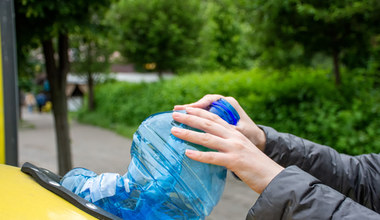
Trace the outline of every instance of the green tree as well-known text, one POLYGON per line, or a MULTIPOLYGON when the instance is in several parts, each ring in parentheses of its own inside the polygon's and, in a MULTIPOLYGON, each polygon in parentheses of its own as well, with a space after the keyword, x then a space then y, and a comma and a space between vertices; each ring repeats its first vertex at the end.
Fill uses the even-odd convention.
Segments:
POLYGON ((63 175, 72 168, 70 142, 68 118, 67 117, 67 100, 65 91, 66 87, 66 77, 69 70, 69 57, 68 53, 69 47, 69 35, 82 27, 85 27, 91 20, 91 12, 106 7, 110 4, 110 0, 95 0, 91 1, 79 0, 68 0, 64 1, 56 0, 41 0, 37 1, 31 0, 15 0, 17 37, 18 47, 24 48, 42 46, 45 62, 45 67, 51 90, 56 136, 57 140, 58 160, 59 174, 63 175))
POLYGON ((96 83, 96 78, 93 74, 99 74, 103 75, 109 72, 110 64, 109 58, 112 52, 112 48, 111 48, 108 34, 110 27, 103 24, 103 17, 104 13, 98 11, 92 13, 92 23, 81 29, 80 33, 73 36, 72 39, 71 49, 72 53, 71 72, 80 76, 84 76, 87 82, 88 92, 87 96, 88 100, 88 110, 93 111, 95 107, 94 92, 94 86, 96 83))
POLYGON ((246 21, 243 10, 239 8, 235 1, 229 0, 209 0, 207 3, 207 9, 204 15, 207 17, 207 21, 203 30, 202 31, 202 50, 201 59, 204 61, 211 62, 215 64, 217 68, 223 67, 225 69, 244 69, 251 66, 253 59, 253 50, 252 45, 249 40, 249 34, 252 30, 250 24, 246 21))
POLYGON ((374 27, 372 20, 376 17, 380 8, 380 2, 376 0, 350 0, 342 1, 336 0, 332 1, 294 0, 287 1, 275 0, 256 0, 253 5, 252 10, 252 24, 254 28, 255 41, 261 50, 261 54, 270 62, 269 58, 282 56, 286 58, 298 58, 304 62, 309 62, 314 54, 319 53, 323 53, 331 57, 333 61, 335 81, 337 85, 341 83, 340 64, 343 62, 347 65, 355 66, 364 64, 369 55, 370 41, 374 27))
POLYGON ((95 36, 88 35, 86 36, 74 36, 72 41, 73 43, 71 49, 73 57, 71 65, 71 69, 74 74, 81 76, 85 78, 87 82, 88 94, 87 93, 88 103, 88 110, 90 111, 94 110, 95 106, 94 97, 94 86, 96 83, 96 77, 94 77, 94 74, 99 74, 103 75, 109 72, 110 63, 109 62, 110 51, 107 47, 106 42, 101 39, 95 37, 95 36))
POLYGON ((143 66, 148 63, 155 63, 155 69, 159 74, 160 78, 163 71, 171 71, 176 72, 177 69, 187 65, 198 51, 199 41, 199 34, 202 28, 203 21, 201 15, 201 4, 199 0, 180 1, 176 0, 122 0, 113 6, 109 14, 109 22, 114 23, 116 40, 120 46, 119 50, 128 61, 138 66, 143 66))

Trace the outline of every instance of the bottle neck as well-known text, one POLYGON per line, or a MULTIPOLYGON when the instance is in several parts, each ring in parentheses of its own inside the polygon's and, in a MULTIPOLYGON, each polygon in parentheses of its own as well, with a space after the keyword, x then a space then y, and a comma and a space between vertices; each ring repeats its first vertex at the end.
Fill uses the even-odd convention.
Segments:
POLYGON ((209 111, 219 116, 224 120, 230 124, 232 125, 236 125, 240 119, 240 117, 239 115, 232 105, 225 100, 225 99, 222 98, 214 102, 210 105, 210 107, 209 111))

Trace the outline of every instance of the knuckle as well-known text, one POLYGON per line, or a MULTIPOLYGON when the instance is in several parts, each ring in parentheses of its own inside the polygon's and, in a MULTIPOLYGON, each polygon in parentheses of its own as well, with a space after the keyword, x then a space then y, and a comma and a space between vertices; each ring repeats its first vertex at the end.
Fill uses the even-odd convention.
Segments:
POLYGON ((214 99, 218 99, 223 98, 223 96, 218 94, 207 94, 207 95, 203 97, 207 98, 207 100, 214 101, 216 100, 214 99))
POLYGON ((204 96, 203 99, 206 100, 212 100, 214 96, 215 95, 210 94, 208 94, 204 96))
POLYGON ((211 135, 207 133, 203 133, 203 136, 202 134, 200 139, 202 143, 202 145, 208 145, 210 143, 211 135))
POLYGON ((238 103, 236 99, 233 97, 229 96, 225 98, 230 104, 237 104, 238 103))
POLYGON ((199 156, 199 160, 205 163, 215 163, 216 159, 215 154, 214 154, 211 152, 202 152, 199 156))
POLYGON ((190 121, 191 120, 191 116, 188 114, 184 114, 183 117, 183 121, 186 122, 190 121))
POLYGON ((231 143, 232 141, 231 145, 232 144, 236 150, 240 150, 244 148, 245 147, 243 143, 241 141, 237 140, 232 140, 231 143))
POLYGON ((202 124, 202 128, 206 129, 206 130, 211 127, 212 127, 212 122, 208 120, 205 120, 202 124))
POLYGON ((215 163, 216 159, 215 154, 211 153, 210 153, 208 154, 207 155, 207 159, 209 162, 210 163, 215 163))
POLYGON ((188 130, 186 129, 184 129, 181 133, 182 137, 186 139, 189 138, 190 135, 188 130))
POLYGON ((220 117, 218 115, 214 114, 210 114, 209 119, 213 121, 217 121, 220 117))

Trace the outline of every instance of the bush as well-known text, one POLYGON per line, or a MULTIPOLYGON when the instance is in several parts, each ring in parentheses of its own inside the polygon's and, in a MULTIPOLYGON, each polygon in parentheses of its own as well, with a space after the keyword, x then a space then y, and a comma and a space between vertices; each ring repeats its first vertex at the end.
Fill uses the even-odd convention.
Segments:
POLYGON ((235 97, 250 116, 256 123, 271 126, 280 131, 292 133, 316 142, 335 147, 340 152, 351 154, 358 154, 380 151, 380 140, 376 137, 380 136, 380 123, 379 119, 380 105, 380 96, 372 90, 365 89, 352 80, 339 88, 334 87, 333 83, 329 77, 329 70, 303 68, 291 68, 287 73, 266 69, 256 69, 234 73, 221 73, 217 72, 206 74, 191 74, 160 82, 148 84, 135 84, 120 82, 103 84, 96 88, 95 97, 97 105, 95 113, 89 114, 85 112, 79 114, 80 118, 89 117, 94 114, 102 120, 103 127, 115 128, 124 125, 135 127, 149 115, 158 112, 171 110, 175 104, 181 104, 194 102, 206 94, 220 94, 235 97))

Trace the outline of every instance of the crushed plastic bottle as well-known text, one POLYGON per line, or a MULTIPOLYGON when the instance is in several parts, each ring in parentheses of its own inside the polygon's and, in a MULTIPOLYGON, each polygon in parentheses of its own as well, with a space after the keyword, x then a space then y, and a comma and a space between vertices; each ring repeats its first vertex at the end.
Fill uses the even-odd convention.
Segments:
MULTIPOLYGON (((210 149, 181 140, 171 134, 171 127, 176 126, 190 128, 185 125, 172 120, 172 111, 153 114, 143 121, 134 135, 131 151, 132 160, 125 175, 121 176, 115 173, 105 173, 98 175, 92 171, 82 168, 76 168, 68 172, 61 180, 61 185, 98 206, 124 219, 204 219, 219 201, 224 189, 226 174, 226 167, 202 163, 190 159, 185 156, 185 149, 195 149, 205 151, 210 149)), ((235 109, 223 98, 210 105, 209 111, 218 115, 229 123, 235 125, 240 118, 235 109)))

